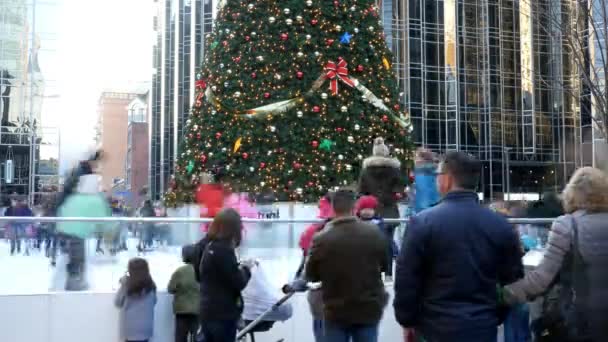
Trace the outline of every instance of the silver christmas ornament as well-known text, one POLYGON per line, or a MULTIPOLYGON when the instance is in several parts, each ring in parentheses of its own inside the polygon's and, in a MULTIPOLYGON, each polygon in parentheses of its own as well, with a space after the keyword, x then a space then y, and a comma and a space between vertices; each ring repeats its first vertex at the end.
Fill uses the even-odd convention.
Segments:
POLYGON ((274 75, 274 78, 278 80, 280 80, 282 78, 281 74, 278 74, 278 73, 274 75))
POLYGON ((224 146, 222 149, 222 152, 226 152, 227 150, 226 146, 225 148, 224 146))
POLYGON ((320 166, 320 168, 322 171, 326 171, 327 167, 325 165, 321 165, 323 166, 320 166))
POLYGON ((352 169, 352 165, 348 164, 346 164, 346 169, 347 171, 351 171, 352 169))
POLYGON ((297 117, 299 118, 303 117, 303 112, 301 111, 297 111, 297 117))
POLYGON ((247 8, 250 10, 252 10, 254 7, 254 5, 252 4, 248 4, 247 8))
POLYGON ((336 25, 335 28, 335 30, 339 32, 340 30, 341 32, 342 27, 340 25, 336 25))
POLYGON ((313 3, 312 0, 307 0, 306 3, 307 6, 310 7, 311 7, 313 3))
POLYGON ((341 108, 341 112, 347 112, 348 110, 349 109, 345 106, 342 106, 341 108))
POLYGON ((374 28, 375 27, 371 26, 367 29, 371 32, 375 31, 374 30, 374 28))
POLYGON ((256 60, 260 62, 264 61, 264 57, 262 56, 258 56, 257 55, 256 60))
POLYGON ((285 15, 289 15, 290 13, 290 9, 289 8, 285 8, 283 11, 285 15))
POLYGON ((362 158, 364 157, 360 154, 356 157, 360 160, 364 159, 362 158))
POLYGON ((198 125, 195 124, 193 127, 193 128, 195 131, 198 130, 199 126, 198 128, 198 125))
POLYGON ((227 28, 224 30, 226 34, 230 33, 230 29, 227 28))
POLYGON ((276 127, 274 126, 270 126, 270 130, 271 132, 275 132, 276 131, 276 127))
POLYGON ((359 29, 358 28, 354 28, 354 32, 357 33, 359 33, 359 29))
POLYGON ((211 157, 215 154, 213 152, 209 152, 208 155, 210 157, 211 157))
POLYGON ((217 86, 214 85, 210 88, 212 88, 212 91, 216 91, 217 90, 217 86))
POLYGON ((317 50, 316 52, 315 50, 314 55, 318 57, 320 54, 317 50))
POLYGON ((354 12, 355 10, 356 12, 356 8, 357 7, 354 6, 350 7, 350 11, 354 12))
POLYGON ((311 35, 306 35, 306 40, 311 40, 312 36, 311 38, 311 35))
POLYGON ((232 74, 232 70, 230 69, 228 69, 227 72, 228 74, 232 74))
POLYGON ((344 157, 341 153, 339 156, 338 154, 338 159, 341 160, 345 159, 344 158, 344 157))
POLYGON ((348 136, 347 140, 349 143, 353 143, 354 141, 354 137, 352 136, 348 136))
POLYGON ((286 19, 286 24, 288 25, 292 25, 293 21, 292 19, 286 19))
POLYGON ((253 37, 254 37, 258 34, 254 31, 253 32, 252 31, 250 35, 253 37))
POLYGON ((360 125, 359 124, 355 124, 354 129, 356 130, 360 130, 360 125))
POLYGON ((190 125, 191 124, 191 120, 189 119, 186 121, 186 125, 190 125))
POLYGON ((226 165, 225 169, 228 170, 232 169, 231 168, 231 165, 226 165))
POLYGON ((303 21, 303 17, 299 15, 297 17, 296 15, 296 20, 299 24, 300 23, 303 21))
POLYGON ((241 96, 241 92, 238 91, 234 93, 234 97, 238 97, 237 98, 241 96))
POLYGON ((249 171, 252 172, 256 171, 255 170, 254 167, 249 167, 249 171))
POLYGON ((214 115, 218 112, 216 110, 212 110, 211 113, 211 115, 214 115))
POLYGON ((219 67, 220 65, 220 68, 224 68, 225 64, 224 66, 224 63, 220 63, 219 67))
POLYGON ((297 53, 297 57, 299 58, 303 58, 304 57, 304 53, 302 53, 301 51, 297 53))
POLYGON ((228 88, 227 87, 229 86, 229 82, 227 81, 224 82, 224 87, 228 88))
POLYGON ((301 195, 303 193, 303 189, 301 188, 297 188, 296 191, 297 194, 301 195))
POLYGON ((276 20, 276 18, 271 16, 271 17, 268 18, 269 23, 271 23, 271 24, 275 22, 276 20))
POLYGON ((272 154, 272 150, 268 150, 270 151, 267 151, 267 155, 270 156, 272 154))
POLYGON ((264 187, 266 183, 262 181, 261 183, 260 181, 260 186, 264 187))
POLYGON ((186 152, 187 155, 190 155, 191 154, 191 150, 189 148, 186 152))
POLYGON ((329 98, 328 97, 327 93, 322 93, 321 96, 321 98, 325 100, 325 99, 329 98))

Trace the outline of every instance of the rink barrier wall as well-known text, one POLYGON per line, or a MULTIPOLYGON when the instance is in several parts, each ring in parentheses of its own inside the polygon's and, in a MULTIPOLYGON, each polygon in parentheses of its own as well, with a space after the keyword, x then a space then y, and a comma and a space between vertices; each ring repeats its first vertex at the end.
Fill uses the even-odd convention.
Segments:
MULTIPOLYGON (((124 217, 7 217, 1 216, 0 223, 5 222, 19 222, 23 223, 30 222, 34 223, 49 222, 105 222, 128 223, 192 223, 196 224, 209 223, 214 220, 210 218, 178 217, 160 218, 124 217)), ((312 219, 308 218, 270 219, 242 218, 243 223, 263 223, 267 224, 294 223, 321 223, 325 221, 321 219, 312 219)), ((555 219, 553 218, 508 218, 509 222, 515 224, 541 224, 543 225, 552 223, 555 219)), ((401 219, 385 219, 384 223, 407 223, 408 219, 399 218, 401 219)))

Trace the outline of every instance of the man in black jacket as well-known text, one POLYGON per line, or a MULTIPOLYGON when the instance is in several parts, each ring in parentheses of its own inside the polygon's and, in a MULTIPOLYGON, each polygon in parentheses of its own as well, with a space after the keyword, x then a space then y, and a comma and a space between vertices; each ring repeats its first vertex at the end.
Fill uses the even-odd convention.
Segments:
POLYGON ((347 191, 338 191, 333 195, 332 204, 335 214, 335 219, 328 223, 324 229, 315 236, 306 265, 305 273, 308 280, 314 282, 322 282, 322 292, 325 339, 329 341, 346 341, 373 342, 377 341, 378 325, 388 298, 381 279, 381 273, 386 253, 384 236, 376 226, 362 222, 352 215, 355 198, 354 193, 347 191))
POLYGON ((412 219, 407 231, 397 263, 394 306, 396 318, 404 328, 413 328, 429 342, 475 342, 496 341, 497 327, 499 323, 497 286, 508 284, 523 276, 522 255, 517 234, 505 218, 480 205, 475 189, 479 182, 480 163, 473 157, 461 152, 448 152, 439 168, 437 181, 440 193, 445 197, 438 205, 422 212, 412 219))

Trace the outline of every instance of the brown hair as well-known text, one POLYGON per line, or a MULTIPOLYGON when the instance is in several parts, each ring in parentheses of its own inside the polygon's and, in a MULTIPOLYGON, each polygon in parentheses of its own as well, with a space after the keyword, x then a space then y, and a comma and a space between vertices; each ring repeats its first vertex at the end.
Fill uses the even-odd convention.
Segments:
POLYGON ((578 210, 585 210, 589 212, 608 212, 608 176, 602 171, 596 168, 590 167, 584 167, 577 170, 570 179, 563 192, 562 196, 562 200, 564 208, 567 213, 571 213, 578 210))
POLYGON ((134 258, 129 261, 128 266, 128 270, 129 274, 126 285, 127 289, 127 295, 132 296, 137 296, 144 295, 152 291, 156 291, 156 286, 150 274, 148 264, 146 260, 142 258, 134 258))
POLYGON ((212 240, 227 240, 233 243, 236 248, 240 245, 242 237, 241 230, 242 232, 242 221, 238 212, 231 208, 224 208, 215 217, 208 231, 207 236, 212 240))

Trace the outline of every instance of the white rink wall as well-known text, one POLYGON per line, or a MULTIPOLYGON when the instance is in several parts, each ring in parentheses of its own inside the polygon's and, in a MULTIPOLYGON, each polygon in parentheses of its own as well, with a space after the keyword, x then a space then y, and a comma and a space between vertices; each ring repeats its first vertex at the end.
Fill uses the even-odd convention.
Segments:
MULTIPOLYGON (((122 342, 119 332, 119 312, 113 305, 113 293, 76 292, 68 293, 59 292, 37 295, 0 296, 0 340, 4 342, 122 342)), ((312 322, 305 295, 299 293, 290 300, 294 309, 294 316, 286 322, 277 322, 269 332, 255 334, 257 342, 276 342, 283 338, 285 342, 307 342, 314 341, 312 330, 312 322)), ((156 308, 154 336, 151 342, 174 341, 173 333, 174 327, 172 311, 172 296, 161 292, 156 308)), ((380 327, 380 341, 403 341, 402 332, 394 318, 393 309, 388 305, 380 327)))

